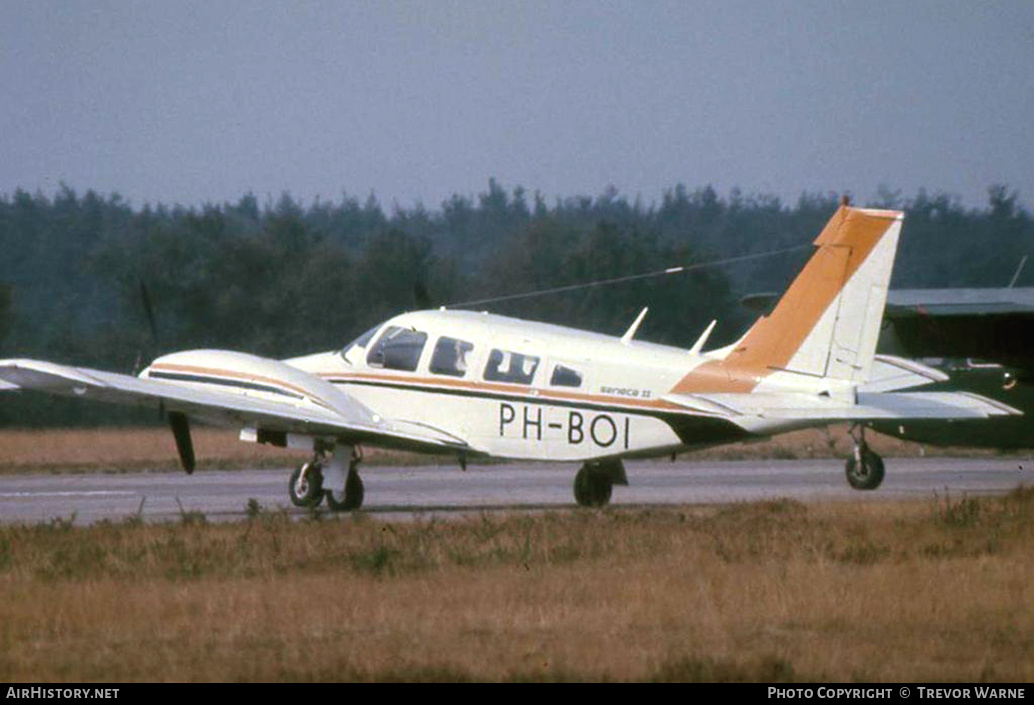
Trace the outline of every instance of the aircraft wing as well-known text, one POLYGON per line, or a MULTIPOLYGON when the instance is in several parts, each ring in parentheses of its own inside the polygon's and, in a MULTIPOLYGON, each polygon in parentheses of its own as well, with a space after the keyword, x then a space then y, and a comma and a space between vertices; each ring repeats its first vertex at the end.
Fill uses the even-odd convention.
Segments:
POLYGON ((979 315, 994 316, 1016 314, 1034 316, 1034 288, 988 288, 984 289, 958 288, 954 289, 905 289, 892 291, 888 296, 887 313, 892 317, 915 315, 939 317, 944 316, 966 316, 979 315))
POLYGON ((858 393, 857 403, 806 394, 770 392, 745 394, 713 394, 667 395, 665 400, 693 410, 734 420, 746 416, 771 419, 788 420, 799 419, 811 422, 867 421, 872 420, 979 419, 994 416, 1018 415, 1022 412, 1002 403, 976 394, 961 392, 858 393))
POLYGON ((1000 363, 1016 368, 1021 378, 1034 377, 1034 359, 1028 343, 1029 333, 1034 323, 1034 288, 1004 289, 909 290, 891 291, 884 318, 891 324, 884 341, 887 351, 893 350, 909 357, 974 358, 1000 363))
POLYGON ((212 391, 164 381, 32 360, 0 360, 0 383, 7 389, 21 388, 65 396, 110 402, 158 407, 223 426, 251 426, 270 431, 334 437, 348 443, 372 443, 428 451, 468 448, 464 440, 432 427, 397 423, 381 418, 365 406, 343 393, 333 406, 303 403, 299 400, 277 401, 237 393, 212 391))
MULTIPOLYGON (((888 318, 905 318, 913 316, 943 317, 960 316, 992 316, 1021 315, 1034 318, 1034 288, 990 288, 982 289, 966 288, 944 289, 895 289, 888 292, 885 314, 888 318)), ((741 296, 740 303, 747 309, 758 312, 764 312, 769 309, 778 301, 779 295, 772 292, 761 292, 741 296)))

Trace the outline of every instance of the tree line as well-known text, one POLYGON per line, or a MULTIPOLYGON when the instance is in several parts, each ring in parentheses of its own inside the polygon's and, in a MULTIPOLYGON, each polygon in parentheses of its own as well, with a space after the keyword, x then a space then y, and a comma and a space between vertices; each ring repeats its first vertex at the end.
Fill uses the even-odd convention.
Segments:
MULTIPOLYGON (((743 294, 783 290, 809 253, 807 247, 839 204, 839 194, 805 194, 790 206, 771 196, 673 186, 658 202, 646 204, 609 189, 600 195, 548 200, 519 187, 507 191, 493 178, 477 196, 454 195, 432 211, 421 205, 385 209, 374 196, 304 203, 286 194, 262 203, 251 193, 235 202, 188 207, 157 204, 134 208, 117 194, 78 193, 64 185, 53 197, 21 190, 0 196, 0 357, 31 357, 130 373, 161 352, 200 347, 235 349, 278 358, 336 348, 369 327, 402 310, 452 304, 794 248, 792 252, 687 273, 477 306, 494 312, 620 335, 643 306, 651 307, 638 338, 688 347, 713 317, 719 320, 713 344, 734 340, 753 317, 737 303, 743 294), (144 302, 145 294, 153 314, 153 334, 144 302)), ((984 208, 967 208, 950 195, 921 192, 910 198, 883 189, 869 205, 904 209, 907 214, 893 284, 900 287, 1005 286, 1022 256, 1034 250, 1034 225, 1014 190, 994 185, 984 208)), ((155 421, 154 413, 24 395, 0 396, 0 425, 54 425, 155 421)))

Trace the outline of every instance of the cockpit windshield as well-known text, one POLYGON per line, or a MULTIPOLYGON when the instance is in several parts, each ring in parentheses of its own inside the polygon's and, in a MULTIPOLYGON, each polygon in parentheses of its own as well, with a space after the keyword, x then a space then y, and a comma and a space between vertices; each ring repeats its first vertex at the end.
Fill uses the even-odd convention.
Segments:
POLYGON ((370 329, 346 345, 341 351, 341 355, 344 360, 350 364, 354 364, 354 361, 348 356, 354 348, 365 349, 376 332, 380 329, 380 324, 370 329))
POLYGON ((372 367, 413 372, 417 367, 428 335, 424 332, 395 326, 388 326, 368 353, 366 359, 367 364, 372 367))

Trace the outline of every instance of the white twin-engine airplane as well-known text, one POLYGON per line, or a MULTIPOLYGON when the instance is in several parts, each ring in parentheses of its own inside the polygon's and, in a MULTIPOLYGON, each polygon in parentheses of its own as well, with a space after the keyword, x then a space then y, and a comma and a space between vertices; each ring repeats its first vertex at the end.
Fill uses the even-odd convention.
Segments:
MULTIPOLYGON (((165 407, 183 467, 191 473, 195 463, 188 418, 241 428, 241 440, 313 450, 312 459, 294 471, 288 486, 293 504, 351 510, 363 504, 363 486, 357 470, 361 444, 457 456, 462 467, 472 458, 557 460, 582 463, 574 481, 574 497, 580 505, 601 506, 609 502, 613 484, 627 484, 622 458, 672 455, 690 449, 835 422, 863 423, 870 420, 961 419, 1019 414, 1014 408, 974 394, 893 391, 946 379, 942 373, 907 360, 874 354, 903 216, 901 212, 854 208, 843 204, 818 236, 811 258, 770 314, 760 318, 736 344, 703 352, 713 322, 690 350, 632 340, 643 315, 619 338, 557 326, 468 311, 436 310, 402 314, 371 330, 340 350, 280 361, 235 352, 202 349, 160 356, 137 377, 30 360, 0 360, 0 385, 123 403, 141 403, 165 407)), ((846 464, 847 481, 856 489, 874 490, 884 478, 884 461, 867 447, 862 431, 846 464)))

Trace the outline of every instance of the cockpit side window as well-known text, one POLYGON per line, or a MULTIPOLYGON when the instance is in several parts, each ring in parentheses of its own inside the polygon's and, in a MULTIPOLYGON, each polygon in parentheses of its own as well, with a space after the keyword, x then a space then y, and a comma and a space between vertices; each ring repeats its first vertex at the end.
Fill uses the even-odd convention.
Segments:
POLYGON ((350 364, 354 363, 349 357, 349 352, 354 348, 365 349, 374 335, 380 329, 380 324, 370 329, 346 345, 341 349, 341 355, 344 360, 350 364))
POLYGON ((470 356, 473 349, 473 344, 465 341, 443 336, 438 341, 433 352, 430 364, 430 373, 460 377, 465 376, 469 363, 470 356))
POLYGON ((415 371, 427 339, 427 334, 423 332, 394 326, 389 326, 380 337, 367 356, 367 364, 373 367, 381 367, 385 369, 408 371, 415 371))
POLYGON ((555 386, 573 387, 576 388, 581 386, 583 378, 582 373, 559 364, 554 367, 550 381, 550 385, 555 386))
POLYGON ((493 349, 489 355, 484 374, 485 381, 497 381, 522 384, 531 384, 540 361, 540 357, 493 349))

